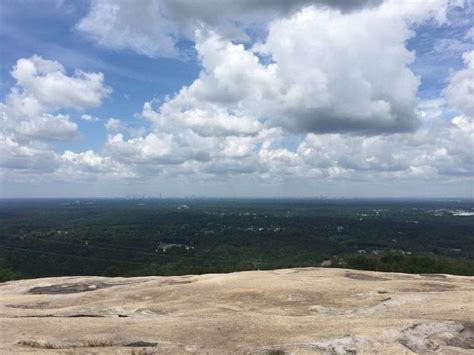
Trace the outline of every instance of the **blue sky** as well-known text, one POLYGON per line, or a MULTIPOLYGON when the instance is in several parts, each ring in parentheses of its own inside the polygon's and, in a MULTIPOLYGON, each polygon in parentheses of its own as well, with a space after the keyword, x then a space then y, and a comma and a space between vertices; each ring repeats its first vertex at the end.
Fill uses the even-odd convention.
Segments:
POLYGON ((3 113, 0 197, 55 196, 114 196, 132 193, 146 194, 167 191, 167 195, 240 196, 311 195, 388 196, 472 196, 472 96, 474 56, 473 2, 432 0, 422 3, 410 1, 355 1, 349 9, 347 3, 303 0, 289 4, 278 0, 261 5, 245 0, 235 2, 200 0, 194 3, 146 0, 134 1, 7 1, 0 3, 1 70, 0 89, 3 113), (86 73, 102 73, 101 78, 89 79, 86 73), (37 107, 32 113, 27 103, 34 102, 37 107), (41 73, 42 66, 57 68, 41 73), (85 114, 93 120, 80 119, 85 114))
POLYGON ((472 48, 472 43, 466 42, 464 37, 472 26, 472 9, 467 8, 455 7, 450 10, 447 14, 449 21, 441 25, 435 25, 431 22, 425 23, 419 26, 414 26, 415 36, 407 43, 407 47, 417 53, 416 59, 412 66, 413 71, 421 77, 421 84, 419 90, 419 96, 423 98, 433 98, 439 96, 446 84, 448 75, 451 70, 459 70, 463 65, 462 57, 459 55, 461 51, 466 51, 472 48), (462 49, 440 52, 436 51, 437 46, 444 40, 448 40, 453 41, 457 40, 463 42, 462 49))
MULTIPOLYGON (((45 0, 37 1, 5 1, 2 5, 1 19, 2 25, 1 33, 2 49, 1 76, 1 94, 4 99, 14 82, 9 72, 19 58, 26 58, 36 54, 48 59, 53 59, 61 63, 69 72, 79 68, 85 71, 99 71, 105 74, 107 84, 113 88, 114 92, 101 106, 89 111, 91 115, 99 117, 116 117, 134 124, 134 113, 140 112, 145 99, 158 98, 174 93, 184 85, 190 84, 199 72, 199 66, 195 56, 184 59, 151 58, 128 51, 121 52, 106 50, 94 44, 75 30, 75 26, 87 13, 88 1, 79 1, 61 2, 45 0)), ((101 124, 77 121, 80 126, 81 137, 70 142, 57 142, 59 150, 68 147, 81 150, 92 149, 101 149, 106 133, 101 124)), ((188 42, 189 49, 194 48, 188 42)), ((80 117, 80 112, 74 114, 80 117)))

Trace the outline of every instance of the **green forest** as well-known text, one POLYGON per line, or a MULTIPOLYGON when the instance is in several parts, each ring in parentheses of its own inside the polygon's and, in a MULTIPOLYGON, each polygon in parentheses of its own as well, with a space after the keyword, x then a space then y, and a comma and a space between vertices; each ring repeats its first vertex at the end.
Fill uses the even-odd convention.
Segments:
POLYGON ((420 273, 445 273, 465 275, 474 275, 474 205, 470 200, 366 200, 230 199, 80 199, 36 199, 32 200, 1 200, 0 205, 0 281, 22 278, 73 275, 133 276, 144 275, 179 275, 297 267, 339 267, 368 270, 420 273))

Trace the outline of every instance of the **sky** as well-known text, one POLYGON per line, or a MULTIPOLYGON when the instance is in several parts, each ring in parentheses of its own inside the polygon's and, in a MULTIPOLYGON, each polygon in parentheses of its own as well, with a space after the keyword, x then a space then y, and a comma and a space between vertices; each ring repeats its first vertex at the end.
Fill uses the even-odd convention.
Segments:
POLYGON ((474 0, 264 0, 75 0, 2 0, 0 8, 0 198, 55 197, 122 197, 126 196, 169 197, 355 197, 474 198, 474 0))

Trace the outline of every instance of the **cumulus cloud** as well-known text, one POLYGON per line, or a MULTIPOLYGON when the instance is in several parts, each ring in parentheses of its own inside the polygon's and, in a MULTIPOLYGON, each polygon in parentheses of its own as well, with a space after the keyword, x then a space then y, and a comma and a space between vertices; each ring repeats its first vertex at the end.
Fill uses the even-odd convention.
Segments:
POLYGON ((142 0, 138 1, 116 1, 101 0, 92 2, 88 15, 77 25, 77 29, 85 34, 102 46, 118 50, 128 49, 147 56, 154 57, 159 55, 164 57, 177 56, 175 45, 177 30, 174 24, 168 20, 162 9, 162 5, 157 1, 142 0))
POLYGON ((120 133, 109 137, 106 146, 108 153, 116 159, 122 161, 134 164, 162 164, 166 165, 181 164, 189 160, 193 160, 204 161, 209 160, 209 154, 201 143, 207 143, 200 141, 201 145, 194 145, 193 140, 194 136, 191 134, 178 135, 180 134, 160 133, 151 133, 143 137, 127 139, 120 133))
POLYGON ((308 7, 286 19, 273 21, 266 40, 250 49, 230 41, 213 32, 198 31, 196 35, 196 49, 203 68, 198 79, 163 104, 157 113, 145 104, 144 116, 152 119, 159 127, 180 124, 203 135, 256 134, 263 124, 283 127, 289 131, 318 133, 347 132, 362 134, 376 134, 415 130, 420 123, 416 112, 417 90, 420 81, 409 68, 415 54, 406 49, 405 42, 413 35, 406 22, 382 7, 349 13, 314 7, 308 7), (268 59, 262 62, 262 56, 268 59))
POLYGON ((100 105, 102 101, 112 90, 103 84, 103 75, 99 73, 87 73, 78 71, 72 76, 67 75, 63 66, 55 61, 47 60, 35 55, 30 58, 23 58, 18 60, 11 73, 16 83, 7 96, 4 103, 0 103, 3 125, 3 130, 18 136, 18 138, 24 137, 43 139, 70 139, 77 133, 77 126, 67 114, 54 114, 57 110, 64 109, 84 110, 100 105))
POLYGON ((104 0, 96 0, 91 3, 88 15, 77 24, 77 29, 88 36, 100 45, 110 49, 122 50, 126 49, 152 57, 173 57, 178 55, 177 42, 186 37, 193 38, 195 29, 202 26, 212 29, 228 39, 248 40, 247 30, 261 23, 265 23, 274 18, 291 14, 304 6, 314 4, 324 7, 331 7, 346 11, 350 11, 368 6, 377 6, 382 0, 348 0, 344 1, 318 0, 301 0, 287 1, 281 0, 265 1, 201 0, 195 1, 177 0, 139 0, 135 1, 125 0, 118 1, 104 0))
POLYGON ((409 69, 415 55, 406 48, 406 43, 413 35, 411 24, 433 19, 441 23, 445 20, 446 1, 439 0, 435 6, 419 5, 398 10, 391 0, 377 7, 351 12, 343 12, 325 7, 307 7, 286 18, 273 20, 269 27, 268 35, 262 42, 250 47, 230 41, 216 32, 201 29, 195 33, 196 49, 202 68, 198 78, 155 108, 152 101, 144 104, 142 116, 152 122, 151 132, 128 139, 121 133, 109 136, 105 149, 115 160, 134 165, 142 171, 177 172, 202 176, 246 175, 272 179, 284 176, 293 177, 349 179, 366 176, 398 177, 465 176, 470 172, 471 133, 465 131, 472 121, 464 114, 446 123, 442 118, 445 103, 434 102, 418 104, 417 93, 419 78, 409 69))
POLYGON ((423 127, 415 133, 398 134, 389 136, 367 137, 356 136, 348 137, 340 134, 320 135, 309 134, 299 146, 297 152, 299 157, 309 166, 329 174, 330 169, 336 168, 346 172, 351 176, 356 177, 362 173, 370 175, 382 173, 386 175, 399 178, 416 176, 425 178, 442 175, 451 176, 468 176, 474 172, 472 153, 472 142, 474 138, 472 128, 473 120, 461 115, 446 123, 440 118, 430 126, 423 127))
POLYGON ((452 73, 449 79, 449 83, 444 92, 445 97, 453 106, 471 117, 474 117, 474 51, 463 53, 463 59, 465 64, 465 68, 452 73))
POLYGON ((415 1, 384 0, 381 10, 385 15, 401 17, 405 20, 412 24, 419 24, 427 20, 434 20, 439 24, 444 24, 447 20, 447 12, 449 8, 462 7, 464 4, 464 0, 457 1, 455 0, 437 0, 415 1))
POLYGON ((28 173, 35 172, 53 171, 56 166, 56 153, 48 147, 38 142, 20 144, 13 136, 6 134, 0 133, 0 166, 5 173, 6 170, 23 171, 28 173))
MULTIPOLYGON (((104 85, 104 79, 102 73, 88 73, 77 70, 72 76, 68 76, 63 66, 57 61, 46 60, 39 56, 34 55, 30 58, 19 59, 10 73, 15 80, 15 84, 0 106, 0 165, 8 171, 14 171, 22 173, 54 173, 64 161, 54 150, 51 142, 57 140, 69 140, 77 136, 78 126, 67 113, 57 113, 57 111, 70 109, 82 111, 100 105, 105 97, 110 94, 111 89, 104 85)), ((85 114, 80 118, 87 120, 94 120, 92 116, 85 114)))
POLYGON ((80 110, 96 107, 102 102, 103 98, 110 94, 111 89, 103 85, 104 78, 102 73, 88 73, 78 70, 71 76, 66 75, 64 68, 61 64, 55 61, 46 60, 39 56, 35 55, 30 58, 19 59, 11 72, 12 77, 16 80, 17 86, 21 88, 23 96, 36 99, 40 105, 48 109, 69 108, 80 110))
MULTIPOLYGON (((194 90, 194 85, 189 89, 185 88, 174 98, 169 100, 159 107, 159 111, 155 111, 151 102, 146 102, 142 112, 142 116, 154 123, 155 127, 169 131, 174 131, 184 127, 203 137, 208 136, 227 136, 234 135, 241 136, 257 134, 260 130, 262 125, 255 117, 247 116, 239 112, 230 112, 227 107, 202 100, 194 95, 197 91, 199 96, 202 92, 200 89, 194 90), (193 102, 186 102, 189 100, 193 102)), ((201 82, 195 82, 199 86, 201 82)))
POLYGON ((47 139, 50 140, 64 140, 71 139, 76 135, 77 129, 77 124, 70 121, 69 115, 60 115, 43 114, 34 118, 33 120, 22 120, 16 128, 16 132, 27 137, 47 139))
POLYGON ((383 5, 375 9, 345 14, 332 10, 321 10, 314 8, 307 8, 288 19, 278 20, 271 24, 268 37, 265 43, 258 47, 259 51, 271 57, 276 66, 276 75, 279 80, 280 94, 277 102, 269 105, 270 113, 278 124, 296 131, 325 132, 355 132, 366 133, 391 132, 412 130, 418 126, 418 119, 415 112, 416 96, 419 80, 409 68, 415 55, 406 49, 405 42, 411 37, 412 33, 403 19, 386 12, 383 5), (318 36, 309 36, 315 32, 318 36))
POLYGON ((115 161, 109 157, 103 157, 91 150, 79 153, 77 153, 67 150, 59 157, 60 166, 56 174, 62 178, 71 178, 75 179, 86 178, 93 178, 99 175, 103 177, 128 178, 133 178, 137 175, 128 167, 115 161))
MULTIPOLYGON (((185 37, 194 41, 201 70, 195 81, 157 103, 153 99, 144 103, 140 117, 149 122, 136 130, 115 117, 103 123, 108 135, 102 153, 92 151, 55 153, 46 140, 69 139, 77 133, 77 126, 62 109, 82 110, 98 106, 111 91, 103 83, 103 74, 78 72, 69 76, 59 63, 35 57, 18 62, 12 73, 17 83, 2 106, 4 122, 9 122, 3 134, 3 164, 17 170, 33 171, 48 160, 57 177, 87 179, 97 177, 150 179, 158 175, 173 180, 188 177, 190 181, 228 182, 235 178, 250 183, 305 179, 309 181, 388 181, 392 179, 468 179, 473 173, 473 72, 474 54, 468 51, 464 56, 465 67, 451 73, 442 97, 420 102, 417 93, 420 80, 411 69, 416 54, 407 48, 407 43, 415 34, 414 29, 425 21, 441 24, 447 21, 448 0, 435 0, 423 2, 373 1, 210 1, 144 1, 140 7, 137 2, 92 1, 91 10, 77 28, 108 48, 132 50, 151 57, 179 55, 176 43, 185 37), (247 31, 259 21, 265 23, 265 31, 258 34, 259 42, 254 44, 247 31)), ((83 113, 81 120, 92 121, 94 117, 83 113)), ((449 47, 455 43, 438 43, 449 47)))
POLYGON ((45 107, 36 97, 26 95, 14 88, 7 97, 4 103, 0 103, 0 109, 2 114, 3 132, 8 132, 20 139, 25 139, 29 138, 38 139, 64 140, 69 139, 75 136, 77 132, 77 125, 71 121, 69 115, 64 115, 60 114, 56 115, 48 113, 45 107))
POLYGON ((115 133, 119 132, 124 129, 124 126, 120 119, 114 118, 109 118, 104 125, 104 126, 107 131, 111 133, 115 133))

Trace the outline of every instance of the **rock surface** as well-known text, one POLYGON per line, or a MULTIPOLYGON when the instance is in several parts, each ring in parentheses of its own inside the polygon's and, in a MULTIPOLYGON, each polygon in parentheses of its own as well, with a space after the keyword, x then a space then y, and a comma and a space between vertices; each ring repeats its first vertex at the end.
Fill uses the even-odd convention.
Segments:
POLYGON ((72 277, 50 278, 16 281, 0 284, 0 354, 43 353, 101 353, 138 354, 185 353, 303 354, 310 353, 347 354, 398 354, 423 353, 466 354, 474 352, 474 278, 445 275, 416 275, 319 268, 301 268, 267 271, 259 271, 193 276, 126 278, 72 277))

